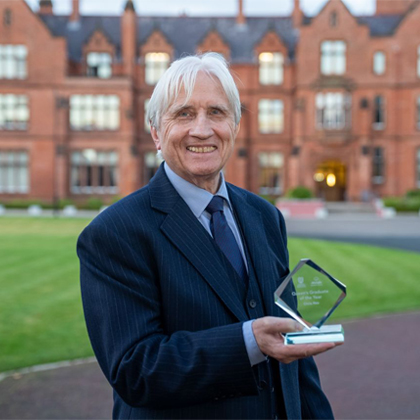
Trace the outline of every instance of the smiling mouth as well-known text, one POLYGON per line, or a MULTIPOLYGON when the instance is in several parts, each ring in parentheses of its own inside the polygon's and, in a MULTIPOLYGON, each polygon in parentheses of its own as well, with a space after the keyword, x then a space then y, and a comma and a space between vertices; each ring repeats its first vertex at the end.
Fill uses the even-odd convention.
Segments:
POLYGON ((215 150, 216 150, 216 148, 215 146, 203 147, 198 147, 191 146, 187 147, 187 151, 188 150, 195 153, 209 153, 215 150))

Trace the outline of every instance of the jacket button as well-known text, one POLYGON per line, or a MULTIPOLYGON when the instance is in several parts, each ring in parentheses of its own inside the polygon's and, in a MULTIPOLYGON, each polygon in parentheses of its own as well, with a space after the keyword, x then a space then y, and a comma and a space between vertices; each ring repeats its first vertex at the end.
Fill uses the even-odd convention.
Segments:
POLYGON ((251 299, 249 302, 249 306, 253 309, 257 306, 257 303, 255 299, 251 299))
POLYGON ((265 380, 261 380, 259 383, 259 387, 261 391, 262 390, 266 388, 268 384, 267 383, 265 380))

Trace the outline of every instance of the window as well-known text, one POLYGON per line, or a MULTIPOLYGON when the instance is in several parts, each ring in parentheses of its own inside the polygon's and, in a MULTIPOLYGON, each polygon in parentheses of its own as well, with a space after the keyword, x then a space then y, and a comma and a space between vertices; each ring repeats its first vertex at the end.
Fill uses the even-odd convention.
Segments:
POLYGON ((261 84, 266 85, 272 84, 275 85, 280 85, 283 81, 283 66, 284 62, 283 55, 280 53, 262 52, 264 53, 259 54, 259 80, 261 84))
POLYGON ((0 193, 29 193, 29 182, 28 159, 28 153, 23 151, 0 151, 0 193))
POLYGON ((10 9, 5 9, 3 17, 3 20, 4 26, 10 26, 12 22, 12 13, 10 9))
POLYGON ((152 177, 154 176, 163 160, 160 156, 157 155, 157 151, 152 151, 154 152, 146 152, 144 158, 144 169, 145 167, 144 182, 145 184, 149 182, 152 177))
POLYGON ((151 131, 150 123, 148 119, 147 118, 147 114, 148 106, 150 99, 146 99, 144 102, 144 128, 145 132, 150 133, 151 131))
POLYGON ((112 59, 110 53, 104 53, 92 52, 87 54, 87 75, 92 77, 105 78, 110 78, 112 75, 112 59))
POLYGON ((120 122, 120 101, 118 96, 114 95, 73 95, 70 99, 70 124, 72 130, 115 130, 119 128, 120 122))
POLYGON ((276 152, 262 152, 258 154, 259 166, 259 193, 265 195, 281 195, 283 191, 283 185, 284 157, 282 153, 276 152))
POLYGON ((329 92, 331 93, 320 93, 316 95, 316 118, 317 128, 328 130, 342 130, 351 127, 351 99, 350 95, 336 92, 335 93, 329 92))
POLYGON ((333 27, 337 27, 338 23, 338 18, 337 13, 336 11, 332 11, 330 15, 330 26, 333 27))
POLYGON ((384 181, 384 171, 385 167, 384 162, 384 152, 382 147, 375 147, 373 150, 372 174, 372 182, 375 184, 382 184, 384 181))
POLYGON ((169 55, 166 53, 147 53, 145 57, 145 80, 147 85, 153 85, 157 83, 160 78, 169 66, 169 55))
POLYGON ((385 107, 384 100, 383 96, 379 95, 377 95, 374 99, 374 107, 373 124, 373 128, 376 130, 380 130, 384 128, 385 124, 385 107))
POLYGON ((345 73, 346 69, 346 44, 342 41, 324 41, 321 45, 321 73, 324 75, 341 75, 345 73))
POLYGON ((284 127, 284 110, 283 101, 279 100, 273 100, 263 99, 259 101, 259 115, 258 113, 259 129, 260 133, 279 133, 283 131, 284 127))
POLYGON ((0 129, 7 130, 25 130, 29 119, 29 115, 28 102, 27 96, 23 95, 4 94, 0 94, 0 129))
POLYGON ((71 165, 70 188, 72 193, 79 194, 89 194, 93 193, 102 194, 114 194, 118 193, 117 181, 118 171, 118 154, 113 151, 108 152, 91 149, 85 149, 80 151, 76 151, 71 154, 71 165))
POLYGON ((0 45, 0 79, 25 79, 27 76, 27 50, 26 46, 22 45, 0 45))
POLYGON ((420 188, 420 148, 418 149, 417 150, 417 188, 420 188))
POLYGON ((378 51, 374 53, 373 58, 373 68, 374 74, 379 75, 381 75, 385 73, 386 67, 386 57, 384 52, 378 51))

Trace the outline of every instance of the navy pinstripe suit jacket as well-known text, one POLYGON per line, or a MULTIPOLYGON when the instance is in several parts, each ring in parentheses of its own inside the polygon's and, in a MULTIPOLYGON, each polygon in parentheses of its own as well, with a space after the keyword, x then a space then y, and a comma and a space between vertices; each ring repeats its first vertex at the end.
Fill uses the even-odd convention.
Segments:
MULTIPOLYGON (((267 397, 258 385, 258 369, 250 365, 242 334, 242 323, 250 317, 229 279, 229 269, 212 239, 172 186, 161 167, 149 185, 121 200, 94 219, 79 237, 78 252, 81 264, 81 282, 83 303, 89 335, 100 366, 114 390, 114 418, 269 418, 271 414, 267 397)), ((274 303, 273 292, 288 273, 288 258, 284 220, 278 210, 257 196, 228 184, 229 194, 248 249, 250 262, 254 268, 267 315, 286 316, 274 303)), ((332 418, 330 406, 320 388, 317 370, 312 357, 286 365, 279 365, 283 397, 288 418, 332 418)))

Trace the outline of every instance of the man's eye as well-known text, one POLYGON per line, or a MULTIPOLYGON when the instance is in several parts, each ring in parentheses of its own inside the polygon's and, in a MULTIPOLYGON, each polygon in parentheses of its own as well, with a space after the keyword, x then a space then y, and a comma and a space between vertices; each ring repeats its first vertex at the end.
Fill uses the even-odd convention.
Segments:
POLYGON ((189 117, 191 115, 189 111, 184 111, 186 110, 182 111, 178 113, 178 117, 183 117, 181 118, 189 117))
POLYGON ((219 109, 215 108, 216 109, 212 109, 211 112, 213 115, 221 115, 222 113, 223 112, 219 109))

